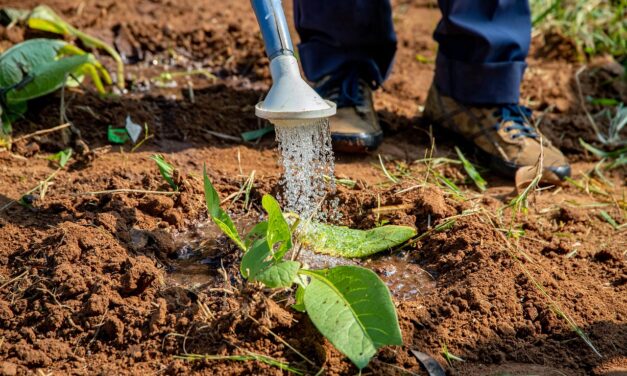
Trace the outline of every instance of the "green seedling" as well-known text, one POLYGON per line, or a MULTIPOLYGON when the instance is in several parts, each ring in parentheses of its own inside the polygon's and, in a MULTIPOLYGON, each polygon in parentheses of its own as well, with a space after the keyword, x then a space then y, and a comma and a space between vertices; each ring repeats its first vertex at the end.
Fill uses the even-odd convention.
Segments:
POLYGON ((61 151, 48 157, 47 159, 56 162, 59 166, 60 168, 64 168, 71 157, 72 155, 72 151, 71 147, 61 151))
POLYGON ((295 309, 306 312, 315 326, 338 350, 344 354, 360 369, 366 367, 379 348, 388 345, 402 345, 402 339, 397 316, 390 293, 385 284, 375 273, 368 269, 355 266, 341 266, 318 270, 309 270, 298 261, 286 259, 286 255, 292 248, 293 229, 288 224, 277 201, 271 195, 265 195, 262 200, 262 205, 268 216, 267 220, 259 223, 242 239, 229 216, 220 206, 220 199, 209 179, 205 168, 203 173, 206 203, 209 215, 216 224, 243 252, 240 270, 243 277, 252 282, 258 282, 269 288, 291 288, 297 285, 295 309))
POLYGON ((65 85, 75 85, 82 80, 85 75, 89 75, 99 91, 104 93, 103 80, 110 84, 110 77, 102 65, 90 54, 64 41, 48 39, 32 39, 13 46, 0 55, 0 113, 2 121, 2 127, 0 131, 0 146, 10 143, 10 137, 12 130, 11 123, 25 113, 27 109, 27 101, 52 93, 65 85))
POLYGON ((471 162, 467 160, 459 148, 455 145, 455 149, 462 164, 465 170, 476 186, 481 192, 485 191, 487 186, 487 182, 483 179, 475 167, 471 162))
POLYGON ((124 89, 124 64, 121 57, 113 47, 105 42, 97 38, 87 34, 79 30, 68 23, 59 16, 49 7, 45 5, 40 5, 33 9, 28 18, 27 23, 30 28, 72 37, 77 38, 87 47, 92 48, 101 49, 105 51, 116 61, 117 67, 117 84, 120 89, 124 89))
POLYGON ((178 191, 179 187, 175 182, 172 175, 174 171, 173 166, 166 161, 163 156, 159 154, 155 154, 150 158, 155 161, 163 178, 170 186, 173 190, 178 191))
POLYGON ((453 362, 464 362, 464 359, 453 354, 449 351, 447 346, 444 342, 441 346, 441 352, 443 356, 447 362, 449 366, 452 366, 453 362))

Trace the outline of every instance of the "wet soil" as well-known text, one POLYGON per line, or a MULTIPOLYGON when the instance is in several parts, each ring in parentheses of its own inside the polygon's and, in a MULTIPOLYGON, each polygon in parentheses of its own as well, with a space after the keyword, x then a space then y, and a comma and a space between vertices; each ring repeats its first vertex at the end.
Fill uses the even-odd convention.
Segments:
MULTIPOLYGON (((33 200, 31 207, 14 204, 0 212, 0 374, 284 374, 276 368, 257 361, 186 361, 176 357, 185 354, 233 355, 249 351, 286 361, 309 374, 350 375, 358 371, 319 334, 306 317, 290 309, 291 293, 270 291, 243 281, 238 271, 240 252, 208 223, 202 196, 201 170, 204 164, 223 199, 237 193, 253 170, 256 177, 248 208, 242 199, 224 202, 242 229, 261 219, 260 199, 264 193, 277 193, 280 170, 272 136, 255 143, 234 142, 227 137, 264 126, 254 117, 253 106, 270 86, 266 61, 254 18, 245 0, 220 4, 210 1, 92 1, 54 0, 45 2, 77 26, 116 45, 128 62, 127 93, 103 98, 86 86, 66 91, 64 114, 73 123, 73 132, 32 137, 0 153, 0 208, 16 200, 57 169, 46 157, 71 145, 75 158, 33 200), (151 138, 137 149, 108 145, 107 126, 122 127, 128 114, 136 123, 147 125, 151 138), (178 194, 85 194, 102 190, 131 189, 170 191, 149 156, 161 152, 177 169, 178 194), (157 85, 152 78, 166 71, 179 71, 202 67, 216 76, 215 80, 199 76, 176 79, 176 85, 157 85), (268 330, 310 359, 315 366, 302 359, 268 330)), ((618 375, 627 373, 627 236, 599 217, 602 209, 622 224, 625 220, 625 169, 605 173, 613 185, 602 185, 606 195, 582 190, 569 183, 533 194, 527 213, 497 212, 512 199, 513 183, 482 170, 491 187, 483 195, 474 190, 457 164, 439 168, 439 172, 463 187, 463 198, 437 186, 423 184, 428 172, 422 157, 453 157, 456 141, 421 121, 420 110, 432 78, 436 46, 430 35, 440 15, 432 3, 423 1, 395 1, 394 7, 400 47, 393 74, 376 96, 376 107, 387 137, 379 151, 389 170, 403 177, 394 185, 380 171, 378 155, 337 155, 337 176, 357 181, 355 188, 339 187, 342 224, 365 229, 384 223, 411 225, 426 235, 410 247, 360 262, 376 271, 390 286, 397 304, 405 346, 382 349, 364 374, 425 374, 409 350, 427 352, 455 375, 618 375), (603 357, 597 356, 559 313, 569 315, 603 357), (443 231, 432 230, 452 216, 460 216, 443 231), (442 348, 465 360, 446 362, 442 348), (504 237, 513 227, 516 237, 504 237)), ((597 160, 582 149, 579 139, 596 142, 578 97, 575 74, 579 67, 568 50, 550 48, 555 38, 535 38, 522 98, 543 116, 542 128, 547 137, 565 151, 573 164, 575 179, 592 170, 597 160)), ((579 77, 584 95, 627 101, 627 90, 618 65, 609 59, 598 58, 579 77)), ((60 93, 31 103, 27 117, 15 124, 15 137, 60 124, 60 93)), ((0 50, 34 35, 18 25, 8 29, 0 26, 0 50)), ((30 7, 37 1, 4 1, 1 6, 30 7)), ((112 61, 101 55, 103 62, 112 69, 112 61)), ((603 108, 587 106, 594 114, 603 108)))

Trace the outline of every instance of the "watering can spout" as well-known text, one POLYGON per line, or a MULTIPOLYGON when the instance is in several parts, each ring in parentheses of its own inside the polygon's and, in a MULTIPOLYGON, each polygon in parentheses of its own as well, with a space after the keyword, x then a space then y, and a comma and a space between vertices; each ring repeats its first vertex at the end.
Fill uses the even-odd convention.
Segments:
POLYGON ((332 102, 324 100, 302 78, 297 61, 294 56, 293 47, 286 20, 280 0, 250 0, 259 24, 266 49, 266 53, 270 61, 270 68, 273 84, 264 101, 257 104, 255 113, 258 117, 267 119, 279 126, 283 126, 307 123, 311 120, 326 118, 336 114, 336 105, 332 102))

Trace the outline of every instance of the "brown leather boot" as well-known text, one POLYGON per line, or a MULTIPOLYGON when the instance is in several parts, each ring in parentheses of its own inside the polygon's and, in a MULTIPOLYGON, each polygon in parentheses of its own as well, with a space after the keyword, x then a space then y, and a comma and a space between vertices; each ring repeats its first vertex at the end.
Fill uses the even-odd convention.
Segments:
POLYGON ((330 118, 330 128, 333 148, 337 151, 357 153, 375 150, 382 143, 383 133, 380 127, 378 118, 374 109, 371 87, 363 80, 354 78, 344 81, 330 82, 331 78, 327 78, 316 84, 316 90, 326 99, 333 101, 338 105, 337 114, 330 118))
POLYGON ((429 92, 423 116, 434 124, 451 130, 470 141, 489 158, 492 168, 510 177, 514 177, 517 171, 524 167, 528 168, 537 165, 540 156, 543 151, 543 175, 549 175, 546 180, 553 178, 561 180, 571 175, 571 168, 565 156, 544 137, 539 132, 531 123, 531 109, 518 105, 506 105, 490 107, 463 105, 452 98, 440 94, 436 86, 432 85, 429 92))

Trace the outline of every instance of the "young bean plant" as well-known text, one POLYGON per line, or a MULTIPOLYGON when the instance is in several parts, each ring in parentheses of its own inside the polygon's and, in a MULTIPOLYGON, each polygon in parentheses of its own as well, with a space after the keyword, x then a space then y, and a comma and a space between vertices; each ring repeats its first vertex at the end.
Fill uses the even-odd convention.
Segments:
POLYGON ((258 223, 243 239, 238 233, 232 220, 220 206, 220 199, 209 179, 205 169, 203 173, 206 204, 210 216, 214 222, 243 252, 240 270, 243 277, 249 281, 262 283, 268 288, 289 288, 296 287, 294 309, 306 313, 319 331, 341 352, 345 355, 360 369, 366 367, 379 348, 388 345, 402 345, 402 338, 395 309, 389 290, 382 280, 371 270, 357 266, 340 266, 324 269, 309 269, 300 262, 286 258, 293 245, 293 230, 286 220, 277 201, 271 195, 265 195, 262 199, 262 205, 268 216, 266 220, 258 223))

